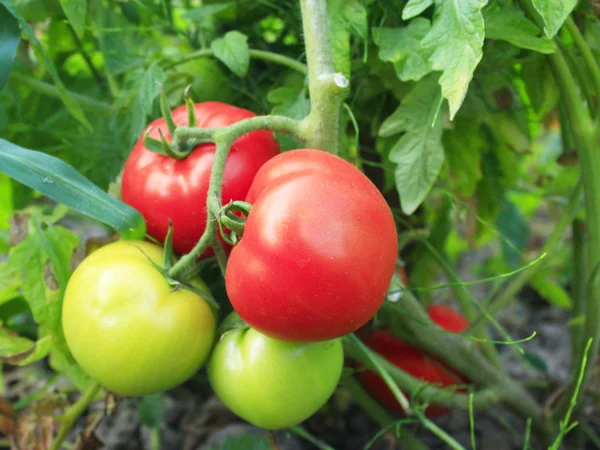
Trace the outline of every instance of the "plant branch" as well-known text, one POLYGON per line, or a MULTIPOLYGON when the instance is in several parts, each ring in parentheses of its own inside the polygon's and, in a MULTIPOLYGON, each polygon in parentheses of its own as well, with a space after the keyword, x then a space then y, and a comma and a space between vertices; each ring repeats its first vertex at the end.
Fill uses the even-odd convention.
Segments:
POLYGON ((61 418, 62 423, 61 427, 50 448, 50 450, 59 450, 61 447, 64 440, 67 436, 72 428, 74 423, 82 414, 92 401, 93 401, 100 390, 101 386, 97 383, 93 382, 76 402, 71 406, 67 410, 61 418))
POLYGON ((334 72, 333 60, 329 35, 329 26, 326 2, 321 0, 301 0, 300 2, 307 59, 311 108, 309 115, 302 122, 302 134, 308 138, 307 142, 309 147, 324 150, 336 154, 338 153, 338 141, 340 108, 347 91, 349 81, 343 74, 334 72))
POLYGON ((488 388, 497 394, 501 401, 524 418, 532 418, 532 422, 537 432, 546 440, 547 432, 541 407, 536 402, 524 388, 505 374, 501 369, 491 364, 476 348, 475 343, 460 335, 446 332, 437 328, 429 318, 416 298, 408 291, 404 291, 401 306, 386 300, 381 309, 381 316, 395 336, 408 343, 439 358, 480 386, 488 388))
POLYGON ((565 23, 567 29, 572 37, 577 48, 580 52, 591 74, 595 89, 596 101, 598 101, 598 97, 600 97, 600 68, 586 41, 581 34, 579 29, 572 18, 573 17, 568 17, 565 23))
MULTIPOLYGON (((22 74, 17 73, 13 71, 10 77, 29 87, 35 91, 52 98, 61 99, 61 94, 57 88, 53 85, 22 74)), ((78 102, 81 107, 93 110, 100 113, 109 115, 115 113, 115 108, 110 104, 96 100, 86 96, 68 91, 67 90, 67 95, 77 102, 78 102)))
MULTIPOLYGON (((289 68, 303 74, 307 74, 307 68, 305 64, 283 55, 277 53, 261 50, 253 49, 249 49, 249 54, 251 58, 275 63, 289 68)), ((170 62, 165 66, 165 69, 171 69, 181 64, 195 59, 214 56, 214 51, 211 49, 202 49, 188 54, 178 60, 170 62)))
MULTIPOLYGON (((384 358, 371 351, 371 357, 367 358, 364 353, 358 350, 353 342, 345 337, 343 340, 344 346, 344 352, 347 357, 361 363, 363 366, 373 368, 372 358, 386 371, 401 390, 422 401, 428 404, 433 404, 446 407, 464 409, 468 410, 470 407, 470 394, 461 393, 448 389, 441 389, 433 385, 418 379, 412 376, 395 366, 384 358)), ((483 409, 501 401, 496 392, 490 389, 481 391, 473 395, 473 405, 475 409, 483 409)))
POLYGON ((217 227, 215 221, 221 207, 221 203, 222 183, 227 156, 230 148, 236 138, 234 134, 229 133, 224 129, 213 134, 216 144, 216 148, 211 175, 209 188, 206 201, 207 213, 207 218, 205 231, 192 251, 182 257, 168 272, 168 276, 174 278, 184 269, 195 262, 208 246, 212 246, 217 256, 222 271, 224 271, 224 262, 217 252, 220 250, 216 232, 217 227))
POLYGON ((262 129, 286 133, 291 135, 302 141, 304 140, 304 136, 300 133, 298 121, 284 116, 271 115, 269 116, 258 116, 246 119, 223 128, 201 128, 177 127, 175 134, 175 139, 180 143, 185 144, 195 140, 201 140, 210 139, 215 140, 217 133, 223 137, 231 138, 232 142, 245 134, 262 129))
MULTIPOLYGON (((342 379, 342 384, 352 395, 353 400, 374 420, 378 423, 382 430, 391 430, 395 424, 394 418, 372 397, 368 394, 357 380, 349 376, 342 379)), ((404 428, 401 432, 402 446, 407 450, 428 450, 427 446, 415 436, 404 428)))

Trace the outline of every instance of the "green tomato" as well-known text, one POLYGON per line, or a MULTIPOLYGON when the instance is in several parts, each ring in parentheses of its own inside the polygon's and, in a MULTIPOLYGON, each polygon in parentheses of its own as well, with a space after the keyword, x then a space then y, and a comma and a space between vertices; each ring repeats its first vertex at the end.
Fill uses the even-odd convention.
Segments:
MULTIPOLYGON (((164 277, 152 264, 148 258, 158 264, 163 264, 163 248, 150 243, 137 241, 120 241, 103 247, 89 255, 75 271, 70 279, 65 292, 62 315, 65 338, 74 357, 88 375, 110 390, 125 396, 141 396, 164 391, 181 383, 193 375, 207 359, 215 337, 215 319, 212 309, 202 297, 186 289, 173 290, 164 277)), ((207 286, 198 280, 195 285, 210 295, 207 286)))
POLYGON ((245 420, 259 427, 271 430, 291 427, 307 419, 325 404, 334 391, 341 376, 343 364, 343 348, 339 339, 314 343, 295 343, 276 340, 268 337, 251 328, 237 328, 224 333, 215 348, 209 362, 208 373, 211 384, 216 394, 230 410, 245 420))

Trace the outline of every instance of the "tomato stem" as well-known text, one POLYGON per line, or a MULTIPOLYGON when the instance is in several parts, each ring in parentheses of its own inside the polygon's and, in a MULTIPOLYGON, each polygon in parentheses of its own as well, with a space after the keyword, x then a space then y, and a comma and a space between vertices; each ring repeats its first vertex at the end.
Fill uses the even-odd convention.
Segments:
POLYGON ((375 369, 385 382, 404 411, 408 415, 412 414, 411 406, 408 400, 389 373, 382 365, 374 353, 353 333, 343 337, 344 341, 350 341, 365 357, 365 360, 368 361, 369 365, 375 369))
POLYGON ((267 432, 267 437, 268 439, 272 450, 279 450, 279 447, 276 440, 276 436, 274 432, 274 431, 271 430, 267 432))
MULTIPOLYGON (((302 74, 307 74, 307 67, 302 63, 286 56, 269 51, 253 49, 249 49, 248 51, 251 58, 272 62, 282 65, 302 74)), ((183 64, 191 60, 208 57, 213 57, 215 52, 211 49, 202 49, 188 54, 179 60, 170 62, 165 68, 167 70, 177 66, 178 65, 183 64)))
POLYGON ((58 433, 51 445, 50 450, 59 450, 61 447, 64 440, 67 436, 72 428, 75 422, 81 415, 89 405, 96 397, 101 388, 101 386, 96 382, 92 382, 77 401, 77 402, 67 409, 66 413, 61 417, 62 424, 58 433))
MULTIPOLYGON (((410 394, 424 403, 437 405, 452 408, 469 409, 470 405, 470 395, 465 393, 457 392, 454 388, 440 388, 412 376, 394 365, 382 357, 372 350, 366 347, 370 354, 368 358, 364 352, 358 350, 350 339, 343 338, 344 348, 344 352, 347 357, 356 361, 367 367, 372 365, 371 361, 376 360, 382 370, 386 371, 401 390, 410 394)), ((499 394, 492 389, 483 389, 472 394, 474 409, 481 409, 486 408, 500 401, 499 394)))

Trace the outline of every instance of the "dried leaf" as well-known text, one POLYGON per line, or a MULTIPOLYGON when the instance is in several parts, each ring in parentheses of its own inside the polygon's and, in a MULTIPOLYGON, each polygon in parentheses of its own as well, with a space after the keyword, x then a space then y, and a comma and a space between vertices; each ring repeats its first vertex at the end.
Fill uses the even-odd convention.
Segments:
POLYGON ((6 436, 11 437, 15 431, 16 423, 16 414, 12 406, 4 399, 0 398, 0 432, 6 436))

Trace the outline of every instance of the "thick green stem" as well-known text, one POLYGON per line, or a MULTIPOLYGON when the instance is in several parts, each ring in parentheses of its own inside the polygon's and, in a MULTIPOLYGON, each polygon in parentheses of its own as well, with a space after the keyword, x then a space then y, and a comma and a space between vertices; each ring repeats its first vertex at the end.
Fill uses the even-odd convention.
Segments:
MULTIPOLYGON (((600 151, 597 134, 590 116, 576 87, 575 82, 561 53, 557 53, 547 56, 561 93, 561 99, 564 103, 569 117, 570 127, 579 155, 584 193, 585 208, 588 233, 588 254, 590 271, 594 271, 600 263, 600 151)), ((587 306, 586 321, 583 335, 580 345, 592 340, 589 354, 590 362, 583 373, 582 392, 586 389, 591 377, 591 369, 594 365, 600 342, 600 283, 590 283, 587 295, 587 306)), ((565 394, 567 399, 573 395, 576 387, 575 383, 578 376, 578 368, 573 366, 570 388, 565 394)), ((579 354, 584 353, 581 348, 579 354)))
POLYGON ((61 427, 50 448, 50 450, 59 450, 61 447, 64 440, 72 428, 74 423, 82 414, 88 406, 96 397, 101 387, 98 383, 94 382, 83 393, 76 403, 71 406, 61 418, 62 423, 61 427))
POLYGON ((581 34, 579 29, 572 18, 573 17, 569 17, 564 24, 572 37, 577 48, 580 52, 591 74, 595 88, 596 100, 600 95, 600 68, 586 41, 581 34))
POLYGON ((340 109, 349 84, 348 80, 342 73, 335 73, 333 63, 329 33, 329 26, 326 1, 320 0, 300 0, 309 78, 309 89, 311 104, 311 110, 309 114, 302 122, 302 134, 307 137, 307 143, 309 147, 323 150, 336 154, 338 153, 338 141, 340 109))
POLYGON ((587 291, 586 280, 588 279, 587 272, 587 248, 585 242, 585 226, 582 220, 576 220, 572 223, 573 239, 573 287, 572 291, 573 299, 573 307, 571 313, 571 341, 572 354, 571 357, 571 366, 575 367, 580 364, 582 357, 581 350, 584 348, 583 337, 586 309, 586 297, 587 291))
POLYGON ((531 396, 521 385, 510 378, 499 368, 489 363, 477 349, 473 342, 459 335, 442 331, 431 322, 418 300, 409 292, 405 290, 399 305, 386 301, 382 307, 380 315, 390 327, 392 333, 402 340, 420 349, 436 356, 450 365, 479 386, 488 388, 497 394, 500 400, 524 418, 531 418, 537 432, 546 439, 547 432, 541 407, 535 401, 531 396))
MULTIPOLYGON (((600 343, 600 283, 595 274, 600 262, 600 152, 598 140, 598 133, 589 111, 585 106, 584 101, 560 49, 556 52, 546 57, 549 63, 561 95, 561 101, 565 109, 569 122, 569 129, 578 152, 581 170, 588 237, 588 265, 591 278, 587 283, 587 310, 584 330, 580 346, 587 345, 590 340, 589 354, 590 361, 580 375, 578 366, 572 367, 569 389, 564 393, 563 399, 558 411, 564 410, 566 405, 575 395, 579 386, 584 393, 589 383, 600 343), (581 377, 581 386, 577 383, 581 377)), ((540 25, 540 19, 532 5, 530 0, 520 0, 521 5, 528 15, 540 25)), ((578 353, 582 355, 585 351, 581 347, 578 353)))

